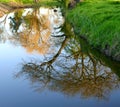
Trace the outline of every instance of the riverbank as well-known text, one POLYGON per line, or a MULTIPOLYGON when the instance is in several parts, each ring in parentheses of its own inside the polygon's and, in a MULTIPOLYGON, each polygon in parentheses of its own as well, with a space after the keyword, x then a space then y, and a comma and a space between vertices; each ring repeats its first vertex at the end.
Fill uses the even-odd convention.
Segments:
POLYGON ((17 8, 21 7, 25 7, 28 6, 26 7, 30 6, 34 7, 43 6, 52 6, 59 5, 59 2, 56 0, 1 0, 0 3, 3 4, 8 5, 15 8, 19 7, 17 8))
POLYGON ((106 55, 117 61, 120 61, 120 23, 120 13, 119 15, 120 9, 120 1, 110 0, 102 1, 104 0, 96 0, 98 1, 92 0, 83 0, 85 1, 80 3, 73 9, 68 11, 67 14, 67 20, 71 23, 74 28, 75 33, 86 39, 88 42, 92 47, 97 49, 106 55))

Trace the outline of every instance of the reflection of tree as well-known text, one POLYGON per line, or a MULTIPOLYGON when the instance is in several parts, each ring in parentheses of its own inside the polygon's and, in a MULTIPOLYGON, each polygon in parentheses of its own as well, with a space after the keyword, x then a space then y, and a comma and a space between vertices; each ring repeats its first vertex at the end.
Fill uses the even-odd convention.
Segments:
POLYGON ((48 42, 50 35, 51 31, 50 30, 50 23, 48 19, 49 18, 45 16, 41 16, 41 19, 40 19, 37 17, 39 10, 34 10, 32 14, 31 14, 26 17, 26 21, 30 22, 28 24, 28 29, 21 33, 20 34, 20 41, 23 46, 30 52, 33 52, 31 51, 36 50, 41 53, 45 53, 47 50, 49 46, 48 42))
POLYGON ((82 52, 78 52, 80 53, 76 55, 78 56, 76 57, 81 56, 80 60, 79 62, 79 58, 74 59, 76 60, 74 66, 68 68, 69 70, 62 78, 60 82, 60 88, 62 84, 63 91, 64 90, 63 92, 69 95, 73 95, 77 93, 81 93, 82 96, 86 98, 88 97, 92 97, 92 96, 100 98, 106 98, 106 97, 110 91, 118 86, 119 82, 115 74, 113 73, 108 69, 100 64, 99 61, 98 61, 90 55, 88 57, 87 62, 85 57, 84 57, 82 52))
MULTIPOLYGON (((31 62, 29 63, 23 64, 21 72, 20 72, 16 75, 17 77, 21 75, 26 75, 27 78, 31 80, 30 81, 36 85, 38 85, 39 86, 34 88, 38 91, 40 91, 46 88, 47 88, 53 91, 58 91, 71 96, 78 95, 80 94, 81 96, 86 98, 91 97, 96 97, 100 99, 106 99, 111 91, 114 89, 119 88, 119 80, 116 74, 111 71, 111 69, 102 64, 97 58, 92 55, 92 53, 85 54, 83 53, 78 41, 74 38, 72 36, 70 40, 68 37, 69 34, 70 36, 70 32, 67 32, 67 36, 64 39, 61 45, 61 46, 55 55, 51 56, 53 57, 51 58, 46 59, 40 63, 31 62), (63 52, 64 51, 68 52, 68 54, 63 52)), ((67 28, 69 28, 67 24, 67 22, 64 27, 66 26, 66 31, 68 30, 67 28)))
POLYGON ((52 9, 54 8, 36 8, 34 9, 29 9, 21 10, 17 11, 17 10, 10 14, 6 15, 0 23, 1 24, 0 29, 0 33, 1 33, 0 37, 0 41, 6 41, 6 39, 7 39, 11 40, 9 41, 15 44, 19 44, 23 46, 29 52, 37 51, 38 52, 42 54, 43 54, 47 53, 50 48, 51 44, 55 44, 51 41, 51 36, 59 37, 59 36, 63 35, 63 33, 59 33, 61 29, 58 28, 63 24, 64 21, 60 10, 59 8, 52 9), (4 27, 7 26, 7 28, 4 27), (7 36, 2 36, 5 35, 7 36))
POLYGON ((19 41, 21 45, 25 47, 26 48, 28 52, 33 52, 31 51, 36 50, 41 53, 45 53, 47 50, 49 46, 48 43, 47 43, 50 36, 50 23, 47 16, 41 16, 39 20, 38 15, 40 15, 39 10, 40 9, 34 9, 32 13, 27 15, 23 17, 21 13, 18 18, 18 13, 20 13, 20 11, 15 13, 13 18, 10 17, 11 22, 10 24, 12 29, 14 30, 11 30, 16 32, 18 36, 16 36, 16 35, 11 38, 12 39, 19 41), (19 33, 20 27, 21 26, 23 27, 22 25, 24 25, 24 30, 23 30, 20 32, 19 33), (22 22, 21 20, 22 17, 22 22))
MULTIPOLYGON (((60 11, 54 11, 54 9, 46 8, 41 8, 39 9, 35 8, 37 9, 32 9, 27 12, 23 10, 19 11, 16 11, 12 17, 11 16, 9 17, 10 23, 10 27, 14 36, 10 37, 10 40, 16 44, 16 41, 18 44, 18 42, 24 47, 25 47, 28 52, 31 52, 36 51, 42 54, 43 54, 47 53, 48 49, 49 49, 52 42, 51 43, 50 36, 55 34, 52 32, 58 29, 63 23, 63 19, 60 17, 62 17, 60 11), (57 28, 54 28, 53 24, 56 24, 57 26, 57 28), (23 14, 27 13, 26 14, 26 15, 23 14), (44 14, 43 12, 44 10, 44 14)), ((60 31, 56 32, 59 33, 59 32, 60 31)))

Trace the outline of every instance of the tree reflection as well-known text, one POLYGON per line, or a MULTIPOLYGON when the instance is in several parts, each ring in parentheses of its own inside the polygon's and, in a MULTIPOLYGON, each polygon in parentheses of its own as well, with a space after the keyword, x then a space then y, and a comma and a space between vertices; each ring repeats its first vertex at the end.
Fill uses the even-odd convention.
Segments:
POLYGON ((95 97, 99 99, 106 99, 108 98, 111 91, 115 89, 119 88, 119 84, 120 84, 118 76, 109 68, 101 61, 100 61, 91 53, 83 53, 83 51, 79 42, 75 37, 70 28, 69 24, 65 23, 64 26, 68 32, 64 32, 67 33, 63 40, 57 42, 61 43, 60 47, 56 52, 56 54, 52 55, 51 56, 46 58, 38 63, 35 62, 25 63, 22 66, 21 72, 20 72, 15 76, 18 77, 25 74, 26 78, 30 80, 35 88, 36 91, 40 91, 46 89, 46 88, 53 91, 57 91, 61 92, 66 95, 71 96, 80 95, 84 98, 95 97))
POLYGON ((4 32, 8 31, 3 29, 5 24, 9 22, 10 29, 8 30, 11 31, 11 36, 7 37, 12 43, 21 45, 29 52, 31 52, 36 51, 45 56, 43 60, 39 59, 41 60, 39 62, 33 61, 26 63, 22 64, 22 68, 21 71, 15 76, 18 77, 24 75, 31 81, 36 91, 40 91, 46 89, 46 88, 53 91, 57 91, 69 96, 80 95, 85 98, 93 97, 97 97, 99 99, 106 99, 112 90, 119 88, 119 77, 113 72, 117 72, 112 67, 110 68, 106 66, 106 63, 97 57, 90 51, 88 53, 88 44, 87 46, 85 42, 82 46, 82 43, 78 38, 74 35, 73 30, 70 24, 66 22, 63 24, 64 21, 61 14, 59 13, 59 9, 45 9, 44 12, 39 9, 29 9, 26 11, 22 10, 18 12, 18 11, 13 12, 13 15, 6 15, 0 23, 0 41, 5 41, 6 40, 4 35, 2 34, 8 35, 4 32), (62 31, 65 33, 61 33, 61 25, 63 25, 62 31), (45 53, 49 53, 49 55, 47 54, 45 53))
POLYGON ((40 53, 44 53, 43 54, 47 52, 45 51, 47 51, 49 47, 49 43, 48 41, 51 34, 50 23, 49 19, 47 19, 49 18, 45 16, 41 16, 39 20, 39 17, 38 19, 39 11, 40 10, 36 9, 31 13, 33 14, 28 15, 25 17, 25 21, 28 22, 28 26, 27 26, 26 30, 23 31, 19 33, 19 38, 20 36, 19 40, 23 47, 24 46, 27 50, 28 52, 32 52, 32 51, 36 50, 40 53))
MULTIPOLYGON (((42 8, 28 9, 16 11, 12 13, 7 16, 6 16, 5 20, 1 22, 2 24, 7 21, 8 24, 9 22, 8 28, 10 25, 10 29, 6 31, 11 31, 10 35, 12 36, 7 37, 10 41, 11 42, 15 44, 19 44, 21 45, 29 52, 37 51, 38 52, 41 54, 44 54, 48 52, 51 44, 52 44, 51 39, 51 35, 58 36, 60 28, 59 30, 59 27, 63 25, 64 20, 62 16, 61 12, 59 8, 51 9, 53 8, 44 8, 40 7, 42 8), (56 32, 57 30, 58 32, 56 32), (55 10, 57 11, 54 11, 55 10)), ((60 36, 62 34, 61 32, 60 36)), ((3 30, 5 29, 0 29, 3 30)))

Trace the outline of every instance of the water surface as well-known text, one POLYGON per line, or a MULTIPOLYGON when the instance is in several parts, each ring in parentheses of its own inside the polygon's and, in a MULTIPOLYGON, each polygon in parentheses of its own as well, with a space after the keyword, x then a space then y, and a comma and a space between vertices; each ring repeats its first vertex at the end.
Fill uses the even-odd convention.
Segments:
POLYGON ((73 29, 69 23, 63 18, 60 8, 41 8, 39 9, 30 9, 18 10, 8 14, 0 18, 0 80, 1 84, 0 93, 0 106, 3 107, 66 107, 114 107, 112 106, 119 107, 120 105, 119 99, 120 97, 120 83, 119 79, 120 73, 120 64, 111 60, 105 56, 94 50, 82 39, 77 35, 73 34, 73 29))

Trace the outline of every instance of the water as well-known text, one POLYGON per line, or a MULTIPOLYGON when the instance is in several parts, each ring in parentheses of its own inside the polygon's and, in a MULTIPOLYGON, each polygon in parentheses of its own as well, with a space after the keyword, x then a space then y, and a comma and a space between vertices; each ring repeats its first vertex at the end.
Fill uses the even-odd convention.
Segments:
POLYGON ((85 41, 77 36, 75 36, 70 25, 62 16, 60 9, 57 7, 55 12, 54 9, 44 8, 38 9, 27 9, 23 10, 15 11, 4 16, 0 18, 0 86, 1 84, 0 93, 0 106, 3 107, 66 107, 114 107, 112 106, 119 107, 120 105, 119 99, 120 97, 120 83, 119 79, 120 75, 120 64, 111 60, 97 51, 92 49, 85 41))

